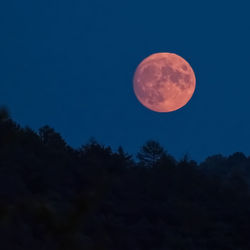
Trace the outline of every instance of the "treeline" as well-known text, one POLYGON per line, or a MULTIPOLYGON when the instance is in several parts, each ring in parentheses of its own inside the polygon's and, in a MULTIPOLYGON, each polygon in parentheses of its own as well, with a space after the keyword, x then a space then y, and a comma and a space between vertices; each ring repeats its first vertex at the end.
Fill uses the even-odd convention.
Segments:
POLYGON ((80 249, 91 250, 203 250, 211 249, 226 250, 241 250, 250 249, 249 233, 250 229, 250 205, 249 192, 250 170, 250 158, 241 153, 236 153, 228 157, 217 155, 209 157, 200 164, 186 157, 178 161, 165 150, 157 141, 149 140, 139 150, 136 161, 120 147, 114 152, 110 147, 100 144, 93 139, 78 149, 71 148, 54 129, 48 126, 44 126, 36 132, 29 128, 22 128, 10 118, 6 109, 0 109, 0 235, 1 249, 8 250, 32 249, 37 250, 76 250, 80 249))

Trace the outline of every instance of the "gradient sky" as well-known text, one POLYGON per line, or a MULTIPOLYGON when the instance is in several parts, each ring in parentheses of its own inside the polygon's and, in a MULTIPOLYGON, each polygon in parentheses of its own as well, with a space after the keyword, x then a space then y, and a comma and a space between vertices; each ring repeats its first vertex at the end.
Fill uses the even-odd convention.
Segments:
POLYGON ((250 84, 249 80, 250 54, 250 27, 249 4, 245 1, 142 1, 128 0, 124 1, 66 0, 9 0, 0 2, 0 105, 6 105, 10 110, 12 118, 23 126, 27 125, 36 130, 47 123, 61 133, 68 143, 74 147, 78 147, 86 142, 92 136, 105 145, 110 145, 115 151, 120 144, 130 153, 136 153, 144 142, 149 139, 156 139, 173 155, 178 159, 187 153, 198 162, 210 155, 220 153, 227 155, 239 150, 250 156, 250 84), (175 112, 167 113, 156 113, 145 108, 137 100, 133 92, 132 79, 136 67, 146 56, 158 52, 168 52, 177 53, 188 61, 195 71, 197 88, 192 99, 185 107, 175 112))

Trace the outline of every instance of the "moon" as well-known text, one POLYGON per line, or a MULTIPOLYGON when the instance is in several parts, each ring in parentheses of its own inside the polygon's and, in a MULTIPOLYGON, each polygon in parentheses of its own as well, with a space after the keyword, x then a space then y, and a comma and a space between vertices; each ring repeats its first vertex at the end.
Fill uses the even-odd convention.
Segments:
POLYGON ((178 55, 173 53, 155 53, 144 59, 138 66, 134 74, 133 83, 133 88, 136 96, 140 103, 152 111, 161 112, 171 112, 179 109, 187 104, 191 98, 195 90, 196 84, 196 80, 194 72, 191 66, 185 59, 178 55))

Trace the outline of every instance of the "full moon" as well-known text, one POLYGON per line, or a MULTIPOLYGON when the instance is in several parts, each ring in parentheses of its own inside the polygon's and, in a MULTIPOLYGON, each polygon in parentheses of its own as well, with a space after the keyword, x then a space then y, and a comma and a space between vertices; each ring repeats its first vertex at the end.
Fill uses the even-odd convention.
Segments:
POLYGON ((172 53, 156 53, 147 57, 140 63, 136 69, 133 80, 133 86, 135 94, 140 103, 149 109, 158 112, 169 112, 177 110, 186 105, 191 98, 194 92, 196 84, 196 80, 194 72, 189 63, 179 55, 172 53))

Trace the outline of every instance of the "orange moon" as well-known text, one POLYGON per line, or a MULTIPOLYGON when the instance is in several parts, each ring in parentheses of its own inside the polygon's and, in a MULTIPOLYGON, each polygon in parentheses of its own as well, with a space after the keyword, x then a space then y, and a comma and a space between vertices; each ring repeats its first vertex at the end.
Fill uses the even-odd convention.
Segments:
POLYGON ((189 63, 179 55, 172 53, 155 53, 144 59, 138 66, 134 74, 133 82, 133 86, 135 94, 140 103, 149 109, 158 112, 171 112, 177 110, 186 105, 191 98, 195 90, 196 84, 196 80, 194 72, 189 63))

